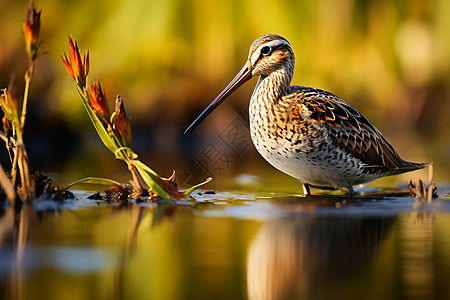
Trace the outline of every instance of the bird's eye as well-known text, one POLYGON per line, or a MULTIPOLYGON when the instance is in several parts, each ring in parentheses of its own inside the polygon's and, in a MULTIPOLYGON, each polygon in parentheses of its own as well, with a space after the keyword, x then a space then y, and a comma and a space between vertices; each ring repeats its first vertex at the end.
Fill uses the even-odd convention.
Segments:
POLYGON ((266 56, 270 54, 272 50, 270 46, 265 46, 261 48, 260 52, 261 54, 266 56))

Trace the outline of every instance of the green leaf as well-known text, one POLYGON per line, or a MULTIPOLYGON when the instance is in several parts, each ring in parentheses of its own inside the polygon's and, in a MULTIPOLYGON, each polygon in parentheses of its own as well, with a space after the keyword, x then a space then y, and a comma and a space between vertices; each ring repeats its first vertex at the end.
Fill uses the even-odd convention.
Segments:
POLYGON ((138 160, 133 160, 132 163, 134 165, 144 181, 149 187, 161 197, 167 199, 171 199, 175 200, 157 183, 164 183, 160 177, 151 169, 143 163, 138 160))
POLYGON ((116 158, 120 159, 126 162, 127 162, 130 160, 135 160, 139 157, 138 156, 131 148, 127 147, 120 147, 122 148, 118 148, 114 154, 115 154, 116 158))
POLYGON ((158 181, 162 180, 161 179, 159 175, 154 171, 146 165, 140 161, 138 160, 133 160, 133 162, 137 168, 140 168, 151 175, 153 179, 153 180, 158 181))
POLYGON ((99 136, 106 147, 114 154, 115 154, 119 147, 116 144, 114 140, 110 135, 106 128, 104 126, 102 122, 97 116, 91 107, 87 98, 86 97, 83 92, 78 89, 78 91, 83 101, 82 101, 87 112, 99 136))
POLYGON ((79 184, 86 184, 105 185, 110 186, 114 184, 118 185, 122 185, 118 182, 110 179, 105 178, 93 177, 88 177, 81 179, 74 182, 65 187, 64 190, 67 190, 73 186, 79 184))
POLYGON ((204 185, 208 183, 212 180, 212 177, 210 177, 205 180, 205 181, 194 186, 193 186, 185 192, 183 193, 187 196, 188 196, 193 192, 204 185))

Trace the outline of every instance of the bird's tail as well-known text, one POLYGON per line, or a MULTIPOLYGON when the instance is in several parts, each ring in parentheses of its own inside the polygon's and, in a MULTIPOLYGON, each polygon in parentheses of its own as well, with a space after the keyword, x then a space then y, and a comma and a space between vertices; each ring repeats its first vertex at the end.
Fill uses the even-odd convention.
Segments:
POLYGON ((423 163, 415 162, 404 161, 404 163, 394 170, 390 171, 392 175, 399 174, 416 170, 424 168, 433 164, 432 162, 427 162, 423 163))

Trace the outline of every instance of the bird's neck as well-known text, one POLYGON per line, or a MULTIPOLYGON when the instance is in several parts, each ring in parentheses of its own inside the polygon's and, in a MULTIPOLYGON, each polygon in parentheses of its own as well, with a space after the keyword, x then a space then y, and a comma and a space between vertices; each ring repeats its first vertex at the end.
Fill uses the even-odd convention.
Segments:
POLYGON ((268 75, 261 75, 253 93, 252 98, 259 98, 263 97, 267 101, 275 103, 280 100, 282 96, 289 93, 290 85, 292 79, 293 73, 290 69, 282 68, 272 72, 268 75))

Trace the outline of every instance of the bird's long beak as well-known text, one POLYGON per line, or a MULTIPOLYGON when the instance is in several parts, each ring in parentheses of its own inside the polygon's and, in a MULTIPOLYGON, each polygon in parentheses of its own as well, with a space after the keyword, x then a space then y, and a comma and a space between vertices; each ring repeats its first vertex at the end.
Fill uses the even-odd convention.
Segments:
POLYGON ((251 64, 249 59, 243 67, 226 87, 211 103, 197 118, 185 131, 184 134, 187 134, 194 130, 211 112, 215 109, 230 95, 238 88, 247 81, 253 77, 251 73, 252 69, 251 64))

